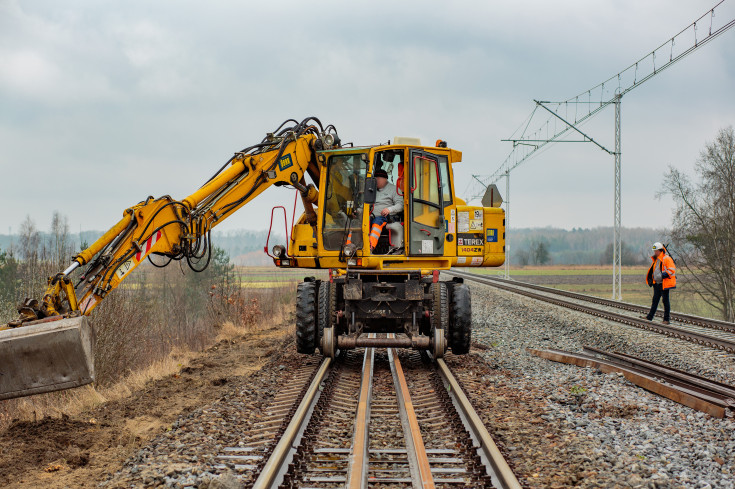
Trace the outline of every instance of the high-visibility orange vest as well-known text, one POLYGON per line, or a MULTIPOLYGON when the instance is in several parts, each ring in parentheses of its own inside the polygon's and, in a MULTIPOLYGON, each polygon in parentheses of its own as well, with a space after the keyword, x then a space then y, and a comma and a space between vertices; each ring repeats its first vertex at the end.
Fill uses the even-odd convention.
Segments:
POLYGON ((667 254, 663 254, 659 259, 652 255, 652 264, 648 271, 646 278, 646 283, 650 286, 654 284, 653 275, 654 267, 658 266, 662 272, 665 272, 670 276, 663 278, 662 283, 663 289, 668 289, 675 288, 676 284, 676 268, 673 259, 667 254))

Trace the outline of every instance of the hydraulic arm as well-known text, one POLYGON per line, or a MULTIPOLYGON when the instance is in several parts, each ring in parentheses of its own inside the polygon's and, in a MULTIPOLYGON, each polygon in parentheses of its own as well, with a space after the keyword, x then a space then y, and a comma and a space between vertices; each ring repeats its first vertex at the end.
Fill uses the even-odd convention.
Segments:
POLYGON ((172 260, 185 260, 194 271, 201 271, 207 267, 211 254, 210 234, 213 228, 272 185, 280 186, 289 185, 300 190, 307 211, 305 217, 315 216, 311 204, 315 202, 318 194, 314 185, 305 183, 304 175, 309 172, 313 181, 319 182, 319 167, 314 151, 333 148, 337 132, 330 126, 331 133, 325 132, 317 118, 309 118, 291 127, 281 128, 267 135, 262 142, 236 153, 219 172, 192 194, 180 201, 164 196, 156 199, 151 197, 125 210, 122 219, 88 248, 75 256, 71 265, 64 271, 49 279, 49 287, 41 301, 27 300, 20 309, 21 317, 9 325, 18 326, 23 323, 57 315, 87 315, 141 263, 152 254, 163 257, 164 263, 156 266, 164 266, 172 260), (78 267, 86 267, 77 283, 72 285, 69 274, 78 267))
POLYGON ((292 186, 300 191, 306 212, 303 219, 316 227, 316 216, 312 204, 317 201, 318 191, 313 184, 306 184, 304 175, 309 174, 313 182, 319 182, 319 167, 315 152, 339 147, 338 133, 333 126, 323 127, 318 119, 311 117, 300 122, 288 120, 258 143, 235 153, 222 168, 196 191, 181 201, 167 196, 147 199, 125 210, 122 219, 88 248, 76 255, 67 269, 48 279, 48 287, 41 300, 27 299, 19 305, 19 318, 0 327, 0 400, 83 385, 94 380, 93 346, 95 334, 84 318, 142 262, 153 255, 158 256, 156 266, 165 266, 173 260, 185 260, 194 271, 203 271, 211 261, 211 230, 271 186, 292 186), (72 282, 71 273, 78 268, 83 269, 79 278, 72 282))

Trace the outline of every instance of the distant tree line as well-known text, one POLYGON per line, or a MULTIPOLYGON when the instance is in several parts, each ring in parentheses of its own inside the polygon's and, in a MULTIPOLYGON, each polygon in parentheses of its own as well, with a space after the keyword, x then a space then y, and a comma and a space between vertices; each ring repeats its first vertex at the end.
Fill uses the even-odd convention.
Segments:
MULTIPOLYGON (((267 239, 268 232, 264 230, 259 231, 237 230, 220 231, 216 229, 213 233, 213 244, 226 252, 234 264, 247 264, 260 265, 273 263, 262 251, 267 239), (266 260, 260 262, 254 261, 248 254, 254 254, 257 258, 261 253, 266 260)), ((84 249, 102 235, 104 231, 99 231, 94 231, 67 232, 65 246, 72 249, 84 249)), ((27 234, 27 224, 25 220, 20 230, 13 234, 0 234, 0 249, 11 251, 17 256, 19 251, 19 244, 22 234, 27 234)), ((53 231, 36 230, 34 225, 35 236, 33 238, 36 244, 60 243, 53 231)), ((285 236, 281 227, 280 233, 274 231, 270 238, 270 246, 285 243, 285 236)), ((61 215, 58 219, 65 220, 61 215)), ((51 229, 55 228, 52 223, 51 229)), ((30 243, 31 247, 35 243, 30 243)))
POLYGON ((547 243, 544 241, 534 241, 529 244, 529 249, 522 250, 518 253, 517 260, 521 266, 532 265, 545 265, 550 262, 551 258, 547 243))
MULTIPOLYGON (((548 227, 550 228, 523 228, 510 230, 511 250, 511 264, 520 266, 553 264, 560 265, 588 265, 611 264, 613 252, 613 228, 603 227, 588 229, 576 228, 569 230, 548 227)), ((623 243, 621 256, 623 265, 639 265, 648 263, 652 243, 664 239, 665 231, 648 228, 623 228, 621 232, 623 243)))

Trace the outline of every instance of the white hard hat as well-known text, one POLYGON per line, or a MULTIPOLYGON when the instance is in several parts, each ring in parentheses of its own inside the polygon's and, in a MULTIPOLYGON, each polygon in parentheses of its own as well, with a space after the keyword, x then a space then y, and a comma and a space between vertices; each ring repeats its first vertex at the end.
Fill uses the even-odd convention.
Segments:
POLYGON ((664 245, 660 242, 655 242, 652 247, 653 250, 664 250, 664 245))

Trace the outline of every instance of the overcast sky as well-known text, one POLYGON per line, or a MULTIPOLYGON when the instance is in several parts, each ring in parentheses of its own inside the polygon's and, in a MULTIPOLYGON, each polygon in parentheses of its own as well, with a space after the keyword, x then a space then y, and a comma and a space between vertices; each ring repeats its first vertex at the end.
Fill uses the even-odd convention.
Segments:
MULTIPOLYGON (((344 141, 373 145, 400 136, 420 137, 427 145, 440 138, 463 152, 463 162, 455 166, 457 192, 463 197, 473 174, 491 174, 512 148, 506 139, 533 110, 533 99, 563 100, 597 84, 646 54, 714 5, 716 0, 684 2, 663 1, 461 2, 332 2, 28 1, 0 0, 0 162, 2 174, 0 234, 16 230, 27 213, 45 230, 55 209, 68 216, 72 231, 109 228, 126 208, 150 195, 183 198, 197 188, 235 151, 259 140, 286 119, 313 116, 336 125, 344 141)), ((668 164, 690 171, 705 143, 714 139, 719 128, 735 123, 735 33, 733 29, 625 96, 622 105, 622 225, 662 227, 670 223, 671 200, 654 198, 668 164)), ((512 173, 512 219, 515 227, 553 226, 567 228, 612 225, 613 158, 591 144, 556 144, 512 173)), ((266 229, 272 205, 293 203, 293 191, 272 189, 223 223, 219 229, 266 229)), ((614 147, 612 106, 584 128, 608 148, 614 147)), ((716 12, 719 23, 735 17, 735 0, 727 0, 716 12)))

